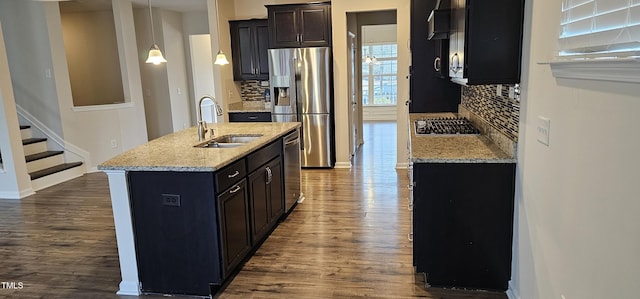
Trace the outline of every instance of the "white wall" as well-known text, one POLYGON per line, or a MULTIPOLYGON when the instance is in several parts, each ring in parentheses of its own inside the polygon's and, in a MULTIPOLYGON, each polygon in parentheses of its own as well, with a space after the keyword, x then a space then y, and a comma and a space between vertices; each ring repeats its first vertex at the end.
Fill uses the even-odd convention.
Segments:
POLYGON ((112 11, 91 11, 85 12, 65 13, 61 15, 64 41, 74 103, 77 106, 109 104, 124 102, 121 72, 119 63, 117 41, 115 30, 114 17, 112 11))
MULTIPOLYGON (((348 56, 346 13, 351 12, 373 11, 378 10, 397 10, 398 68, 398 100, 397 119, 402 120, 408 119, 408 110, 403 103, 408 99, 409 89, 409 83, 403 70, 408 70, 410 63, 410 50, 407 45, 409 40, 410 24, 410 0, 391 1, 377 0, 364 1, 334 0, 332 4, 333 44, 334 66, 334 91, 335 119, 337 128, 349 126, 348 117, 349 106, 348 71, 347 54, 348 56)), ((350 167, 349 135, 348 130, 336 130, 336 167, 350 167)), ((408 163, 408 153, 406 148, 407 140, 407 123, 399 120, 397 135, 397 167, 406 167, 408 163)))
POLYGON ((527 1, 527 15, 523 63, 522 98, 518 161, 513 271, 511 286, 514 298, 541 299, 624 298, 638 298, 637 287, 640 283, 640 233, 640 191, 638 184, 640 165, 640 117, 640 84, 564 79, 555 79, 551 74, 549 65, 537 63, 548 61, 554 56, 559 29, 561 0, 546 1, 527 1), (550 143, 546 146, 536 140, 536 123, 538 115, 551 118, 550 143))
MULTIPOLYGON (((208 16, 206 11, 204 12, 195 12, 183 13, 183 28, 184 38, 183 42, 185 45, 185 56, 187 71, 187 78, 189 83, 189 94, 191 98, 189 109, 191 111, 190 118, 191 122, 190 123, 193 127, 196 123, 195 105, 198 95, 194 89, 194 85, 193 70, 190 62, 192 61, 190 45, 190 36, 195 35, 209 34, 208 16)), ((213 85, 213 79, 209 84, 213 85)), ((211 43, 209 41, 209 49, 211 43)))
POLYGON ((12 1, 2 0, 0 4, 0 20, 3 24, 6 49, 12 81, 16 104, 28 111, 55 133, 62 136, 63 132, 54 77, 48 32, 43 3, 32 1, 12 1))
POLYGON ((152 45, 151 30, 149 16, 147 8, 134 9, 135 30, 139 54, 138 61, 141 74, 141 81, 144 97, 144 104, 146 119, 146 131, 150 140, 160 137, 173 132, 173 122, 171 108, 170 90, 168 84, 169 81, 167 69, 169 61, 176 59, 167 55, 166 49, 164 41, 163 24, 159 9, 153 8, 155 39, 168 62, 157 65, 145 63, 149 49, 152 45))
POLYGON ((166 63, 168 82, 169 95, 173 133, 191 126, 190 111, 190 102, 189 85, 187 75, 186 57, 182 21, 182 14, 178 12, 166 11, 161 11, 162 27, 162 31, 164 43, 164 49, 167 56, 173 58, 166 63))
POLYGON ((7 124, 0 126, 0 150, 3 162, 0 168, 0 198, 7 199, 18 199, 29 195, 33 193, 24 158, 24 153, 19 130, 18 118, 16 110, 15 103, 9 70, 9 66, 6 53, 1 21, 0 24, 0 104, 0 123, 7 124))

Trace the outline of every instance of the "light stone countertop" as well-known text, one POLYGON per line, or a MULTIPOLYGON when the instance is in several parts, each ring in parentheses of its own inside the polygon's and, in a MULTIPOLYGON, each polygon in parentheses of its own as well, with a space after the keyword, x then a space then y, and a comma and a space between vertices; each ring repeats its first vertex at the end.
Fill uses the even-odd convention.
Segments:
POLYGON ((300 123, 294 122, 268 122, 266 123, 232 123, 210 124, 207 128, 213 128, 216 136, 231 134, 263 134, 258 139, 234 148, 197 148, 193 146, 202 143, 198 141, 197 128, 193 127, 152 140, 117 156, 99 165, 98 170, 152 171, 212 172, 218 170, 257 149, 285 135, 296 128, 300 127, 300 123))
POLYGON ((228 104, 228 113, 240 113, 261 112, 271 112, 271 109, 265 107, 265 101, 243 101, 239 102, 228 104))
POLYGON ((480 135, 441 136, 436 135, 428 136, 416 136, 414 125, 414 120, 423 118, 454 117, 459 115, 452 113, 411 113, 409 121, 410 130, 411 154, 411 161, 415 163, 516 163, 515 159, 504 152, 486 136, 480 135))

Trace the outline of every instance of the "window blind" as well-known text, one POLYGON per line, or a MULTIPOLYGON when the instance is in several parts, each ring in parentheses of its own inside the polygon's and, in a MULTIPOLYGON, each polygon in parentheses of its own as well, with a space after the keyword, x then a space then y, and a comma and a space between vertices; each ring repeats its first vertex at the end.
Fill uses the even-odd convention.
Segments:
POLYGON ((562 7, 561 31, 559 41, 559 56, 567 58, 591 56, 612 58, 621 57, 640 56, 640 0, 562 0, 562 7))

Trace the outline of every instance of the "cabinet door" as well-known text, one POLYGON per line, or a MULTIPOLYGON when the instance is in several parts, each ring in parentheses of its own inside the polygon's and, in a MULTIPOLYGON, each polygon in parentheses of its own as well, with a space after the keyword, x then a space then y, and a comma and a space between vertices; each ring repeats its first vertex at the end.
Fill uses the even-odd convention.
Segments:
POLYGON ((268 59, 269 37, 269 28, 267 20, 260 20, 260 22, 257 22, 254 33, 255 37, 256 47, 255 60, 255 64, 257 69, 256 74, 257 80, 269 80, 269 64, 268 59))
POLYGON ((299 23, 300 25, 299 36, 301 47, 313 47, 330 46, 331 37, 330 16, 329 5, 308 5, 300 8, 299 13, 300 19, 299 23))
POLYGON ((256 67, 253 62, 253 55, 254 49, 252 27, 250 22, 246 21, 230 22, 232 50, 234 80, 249 80, 256 76, 256 67))
POLYGON ((281 156, 274 159, 267 165, 270 169, 271 177, 268 181, 269 200, 270 214, 270 222, 274 225, 280 218, 284 213, 283 171, 282 165, 281 156))
POLYGON ((295 7, 287 6, 281 7, 268 7, 269 11, 269 35, 270 39, 269 44, 269 48, 276 48, 299 47, 299 31, 297 23, 297 10, 295 7))
POLYGON ((255 243, 262 239, 268 230, 269 229, 270 219, 269 215, 270 211, 269 204, 269 192, 267 183, 269 176, 266 166, 259 168, 248 176, 250 193, 251 214, 252 240, 255 243))
POLYGON ((223 193, 218 196, 220 219, 221 240, 223 272, 223 277, 227 277, 249 252, 251 248, 251 242, 249 212, 249 208, 246 184, 244 179, 223 193))

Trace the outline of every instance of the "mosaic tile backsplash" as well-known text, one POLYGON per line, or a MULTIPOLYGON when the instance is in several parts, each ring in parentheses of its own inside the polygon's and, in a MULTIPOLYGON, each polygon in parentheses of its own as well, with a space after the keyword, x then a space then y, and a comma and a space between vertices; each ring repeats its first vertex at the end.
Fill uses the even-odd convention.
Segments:
POLYGON ((264 95, 265 89, 269 89, 269 86, 259 86, 262 81, 250 80, 241 81, 240 85, 241 89, 241 96, 243 101, 264 101, 264 95))
POLYGON ((498 85, 480 85, 476 86, 462 86, 462 96, 461 105, 484 120, 516 143, 518 139, 520 103, 513 99, 509 98, 508 94, 509 90, 513 85, 502 85, 501 94, 499 97, 497 94, 498 85))

